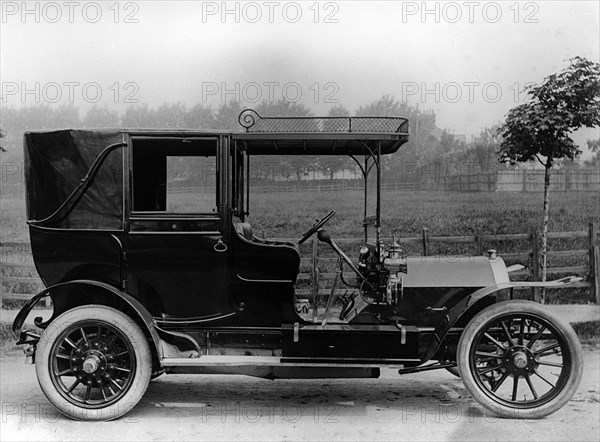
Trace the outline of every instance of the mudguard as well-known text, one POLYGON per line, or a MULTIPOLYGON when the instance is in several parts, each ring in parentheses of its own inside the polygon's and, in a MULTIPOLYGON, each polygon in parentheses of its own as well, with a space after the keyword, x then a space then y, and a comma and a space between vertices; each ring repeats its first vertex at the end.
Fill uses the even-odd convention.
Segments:
MULTIPOLYGON (((76 285, 97 287, 112 293, 127 303, 139 316, 145 325, 153 340, 158 355, 159 361, 163 356, 160 336, 154 326, 152 316, 145 307, 137 299, 109 284, 92 280, 81 279, 64 282, 56 284, 45 289, 31 298, 19 312, 15 318, 12 325, 12 329, 15 334, 18 334, 25 320, 31 311, 40 300, 49 295, 53 299, 60 294, 52 294, 57 289, 76 285)), ((41 316, 34 319, 35 325, 44 330, 58 315, 55 309, 50 319, 43 323, 41 316)))
POLYGON ((507 289, 536 287, 555 288, 562 287, 583 280, 581 277, 570 276, 556 280, 545 282, 518 282, 520 281, 502 283, 482 288, 476 291, 462 299, 452 308, 447 312, 435 329, 433 333, 433 337, 428 347, 421 360, 424 362, 429 361, 438 351, 451 327, 462 317, 467 314, 476 303, 485 297, 493 295, 499 291, 507 289))

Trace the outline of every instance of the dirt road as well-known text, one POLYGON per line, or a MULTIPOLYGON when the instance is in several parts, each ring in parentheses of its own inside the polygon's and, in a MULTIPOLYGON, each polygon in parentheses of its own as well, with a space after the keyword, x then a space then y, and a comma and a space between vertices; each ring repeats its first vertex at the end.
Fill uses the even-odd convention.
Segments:
POLYGON ((126 416, 117 421, 96 423, 72 421, 60 415, 44 396, 37 383, 34 366, 24 365, 22 357, 5 357, 0 361, 2 417, 0 435, 2 440, 216 440, 324 440, 549 440, 600 440, 600 350, 586 349, 584 376, 578 392, 570 403, 557 413, 540 420, 499 419, 486 412, 469 397, 460 380, 444 370, 400 376, 395 371, 383 371, 379 380, 283 380, 271 381, 239 376, 203 376, 181 375, 163 376, 152 382, 142 401, 126 416))

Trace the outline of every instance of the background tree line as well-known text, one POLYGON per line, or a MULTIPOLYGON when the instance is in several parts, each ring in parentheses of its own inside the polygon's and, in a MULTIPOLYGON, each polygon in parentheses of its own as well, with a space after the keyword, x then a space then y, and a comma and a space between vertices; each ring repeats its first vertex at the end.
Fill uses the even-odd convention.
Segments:
MULTIPOLYGON (((22 137, 24 132, 30 130, 65 128, 153 128, 223 130, 240 131, 238 116, 243 109, 240 103, 232 101, 215 108, 199 104, 189 107, 182 103, 164 104, 156 108, 143 104, 127 108, 123 114, 105 107, 94 106, 82 115, 77 107, 71 104, 58 106, 40 105, 15 108, 3 107, 0 117, 2 160, 18 164, 22 162, 22 137)), ((493 173, 500 167, 507 167, 498 163, 498 151, 501 140, 496 127, 486 128, 469 143, 460 140, 448 131, 439 129, 435 123, 435 113, 431 111, 423 112, 390 96, 382 97, 357 109, 352 116, 406 116, 409 120, 409 141, 394 155, 384 157, 384 176, 392 180, 401 180, 407 176, 418 176, 420 170, 429 167, 446 174, 493 173)), ((280 179, 295 181, 315 179, 334 179, 339 172, 356 170, 354 162, 350 158, 334 156, 319 157, 309 156, 257 158, 253 159, 253 165, 262 170, 270 170, 260 178, 267 180, 280 179)), ((262 116, 314 116, 313 111, 304 105, 281 100, 274 102, 261 102, 254 109, 262 116)), ((351 111, 340 104, 329 110, 327 116, 351 116, 351 111)), ((600 141, 591 139, 588 143, 596 155, 589 165, 598 163, 600 141)), ((10 184, 11 176, 3 178, 3 185, 10 184)), ((578 163, 571 162, 571 168, 578 163)))

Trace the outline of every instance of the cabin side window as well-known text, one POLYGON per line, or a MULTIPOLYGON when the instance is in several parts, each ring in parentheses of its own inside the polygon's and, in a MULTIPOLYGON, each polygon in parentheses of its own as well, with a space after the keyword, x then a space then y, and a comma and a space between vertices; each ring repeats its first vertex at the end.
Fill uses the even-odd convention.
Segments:
POLYGON ((213 214, 217 212, 218 202, 218 174, 216 157, 217 151, 217 139, 189 138, 184 139, 152 137, 132 139, 132 206, 134 212, 147 212, 191 214, 213 214))

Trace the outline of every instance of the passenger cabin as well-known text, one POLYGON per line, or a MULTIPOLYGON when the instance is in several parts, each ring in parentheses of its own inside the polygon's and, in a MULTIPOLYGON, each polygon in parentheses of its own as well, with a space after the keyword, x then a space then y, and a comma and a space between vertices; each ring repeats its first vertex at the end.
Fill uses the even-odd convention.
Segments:
MULTIPOLYGON (((222 326, 275 326, 299 320, 293 305, 293 293, 300 262, 299 248, 296 243, 258 239, 247 220, 250 208, 249 165, 253 155, 348 155, 355 159, 365 174, 374 166, 378 175, 380 156, 395 152, 408 138, 408 121, 403 118, 370 118, 348 117, 314 118, 262 118, 253 111, 245 111, 238 118, 245 132, 220 132, 189 130, 68 130, 25 133, 27 207, 33 255, 40 275, 47 286, 77 279, 102 281, 127 292, 142 302, 158 323, 166 327, 187 324, 213 323, 222 326), (182 186, 182 177, 194 185, 192 192, 182 186)), ((77 295, 93 297, 93 293, 77 295)))

